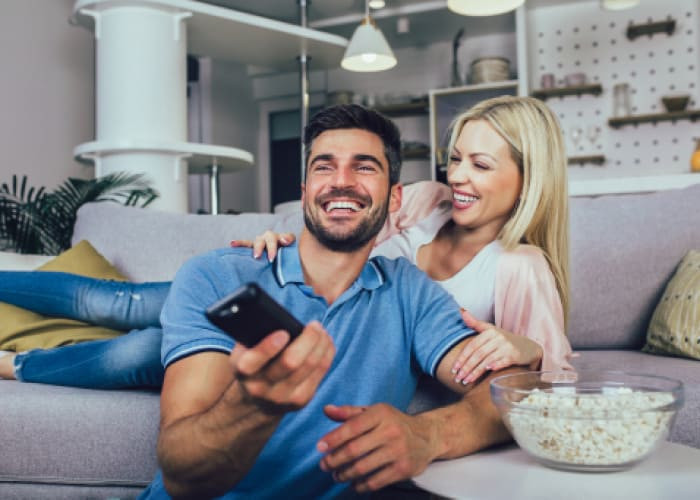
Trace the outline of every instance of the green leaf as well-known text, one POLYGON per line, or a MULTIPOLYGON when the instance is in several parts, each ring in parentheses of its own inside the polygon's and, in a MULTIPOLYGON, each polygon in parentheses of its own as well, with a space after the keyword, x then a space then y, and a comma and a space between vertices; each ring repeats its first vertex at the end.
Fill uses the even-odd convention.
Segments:
POLYGON ((10 184, 4 183, 0 186, 0 250, 9 250, 21 253, 29 253, 55 255, 69 248, 78 209, 85 203, 101 201, 110 201, 129 206, 145 207, 159 196, 142 174, 114 173, 97 179, 86 179, 69 178, 52 192, 47 192, 43 186, 38 188, 28 186, 27 176, 23 176, 20 182, 14 174, 10 184))

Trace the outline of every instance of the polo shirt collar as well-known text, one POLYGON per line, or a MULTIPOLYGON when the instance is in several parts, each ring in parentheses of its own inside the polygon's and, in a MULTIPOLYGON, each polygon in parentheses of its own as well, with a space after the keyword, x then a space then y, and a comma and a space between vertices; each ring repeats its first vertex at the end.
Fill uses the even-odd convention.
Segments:
MULTIPOLYGON (((291 283, 297 283, 304 284, 304 280, 303 271, 299 254, 298 244, 296 242, 289 246, 280 248, 274 262, 274 268, 275 276, 281 287, 291 283)), ((369 260, 364 266, 360 274, 354 284, 368 290, 376 289, 384 283, 384 274, 378 261, 374 258, 369 260)))

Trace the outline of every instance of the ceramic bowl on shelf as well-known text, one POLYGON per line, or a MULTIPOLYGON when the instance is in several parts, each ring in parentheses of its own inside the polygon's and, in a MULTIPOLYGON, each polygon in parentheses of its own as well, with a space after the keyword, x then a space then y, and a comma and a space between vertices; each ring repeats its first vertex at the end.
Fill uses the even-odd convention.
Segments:
POLYGON ((503 81, 509 79, 510 69, 509 71, 510 62, 508 59, 500 57, 486 57, 474 60, 470 66, 470 81, 474 84, 503 81))
POLYGON ((689 103, 690 96, 686 94, 685 95, 663 96, 661 99, 663 104, 665 108, 668 112, 673 112, 684 111, 689 103))
POLYGON ((611 371, 527 372, 501 376, 491 380, 491 396, 507 427, 520 447, 543 465, 559 469, 583 471, 610 471, 627 469, 648 457, 661 441, 666 439, 676 414, 683 402, 683 385, 680 381, 664 377, 611 371))

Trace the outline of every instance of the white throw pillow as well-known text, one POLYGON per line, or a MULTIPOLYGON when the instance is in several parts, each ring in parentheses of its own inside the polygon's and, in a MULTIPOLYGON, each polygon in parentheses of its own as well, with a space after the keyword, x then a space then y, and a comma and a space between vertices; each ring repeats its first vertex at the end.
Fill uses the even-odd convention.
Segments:
POLYGON ((33 270, 54 258, 56 256, 44 255, 24 254, 20 254, 12 252, 0 252, 0 270, 33 270))

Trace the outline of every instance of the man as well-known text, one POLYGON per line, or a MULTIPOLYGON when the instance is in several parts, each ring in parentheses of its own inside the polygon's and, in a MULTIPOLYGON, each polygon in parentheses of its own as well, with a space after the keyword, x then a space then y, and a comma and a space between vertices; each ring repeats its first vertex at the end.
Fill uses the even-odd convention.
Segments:
POLYGON ((191 260, 178 273, 161 317, 164 328, 162 355, 166 373, 161 399, 161 429, 157 448, 161 471, 143 497, 150 498, 185 497, 200 498, 224 495, 228 498, 328 498, 367 492, 418 474, 434 459, 460 456, 509 438, 490 400, 487 380, 471 388, 453 381, 451 365, 474 331, 464 326, 458 307, 449 294, 404 259, 368 258, 375 238, 389 212, 397 211, 401 204, 399 132, 390 120, 356 105, 331 107, 316 115, 305 130, 306 178, 301 191, 305 225, 297 245, 282 249, 272 263, 251 258, 249 249, 222 249, 191 260), (301 335, 290 343, 287 332, 273 332, 252 349, 236 344, 204 318, 205 308, 247 281, 255 281, 306 325, 301 335), (465 396, 457 403, 412 417, 402 412, 412 397, 419 374, 428 373, 465 396))

